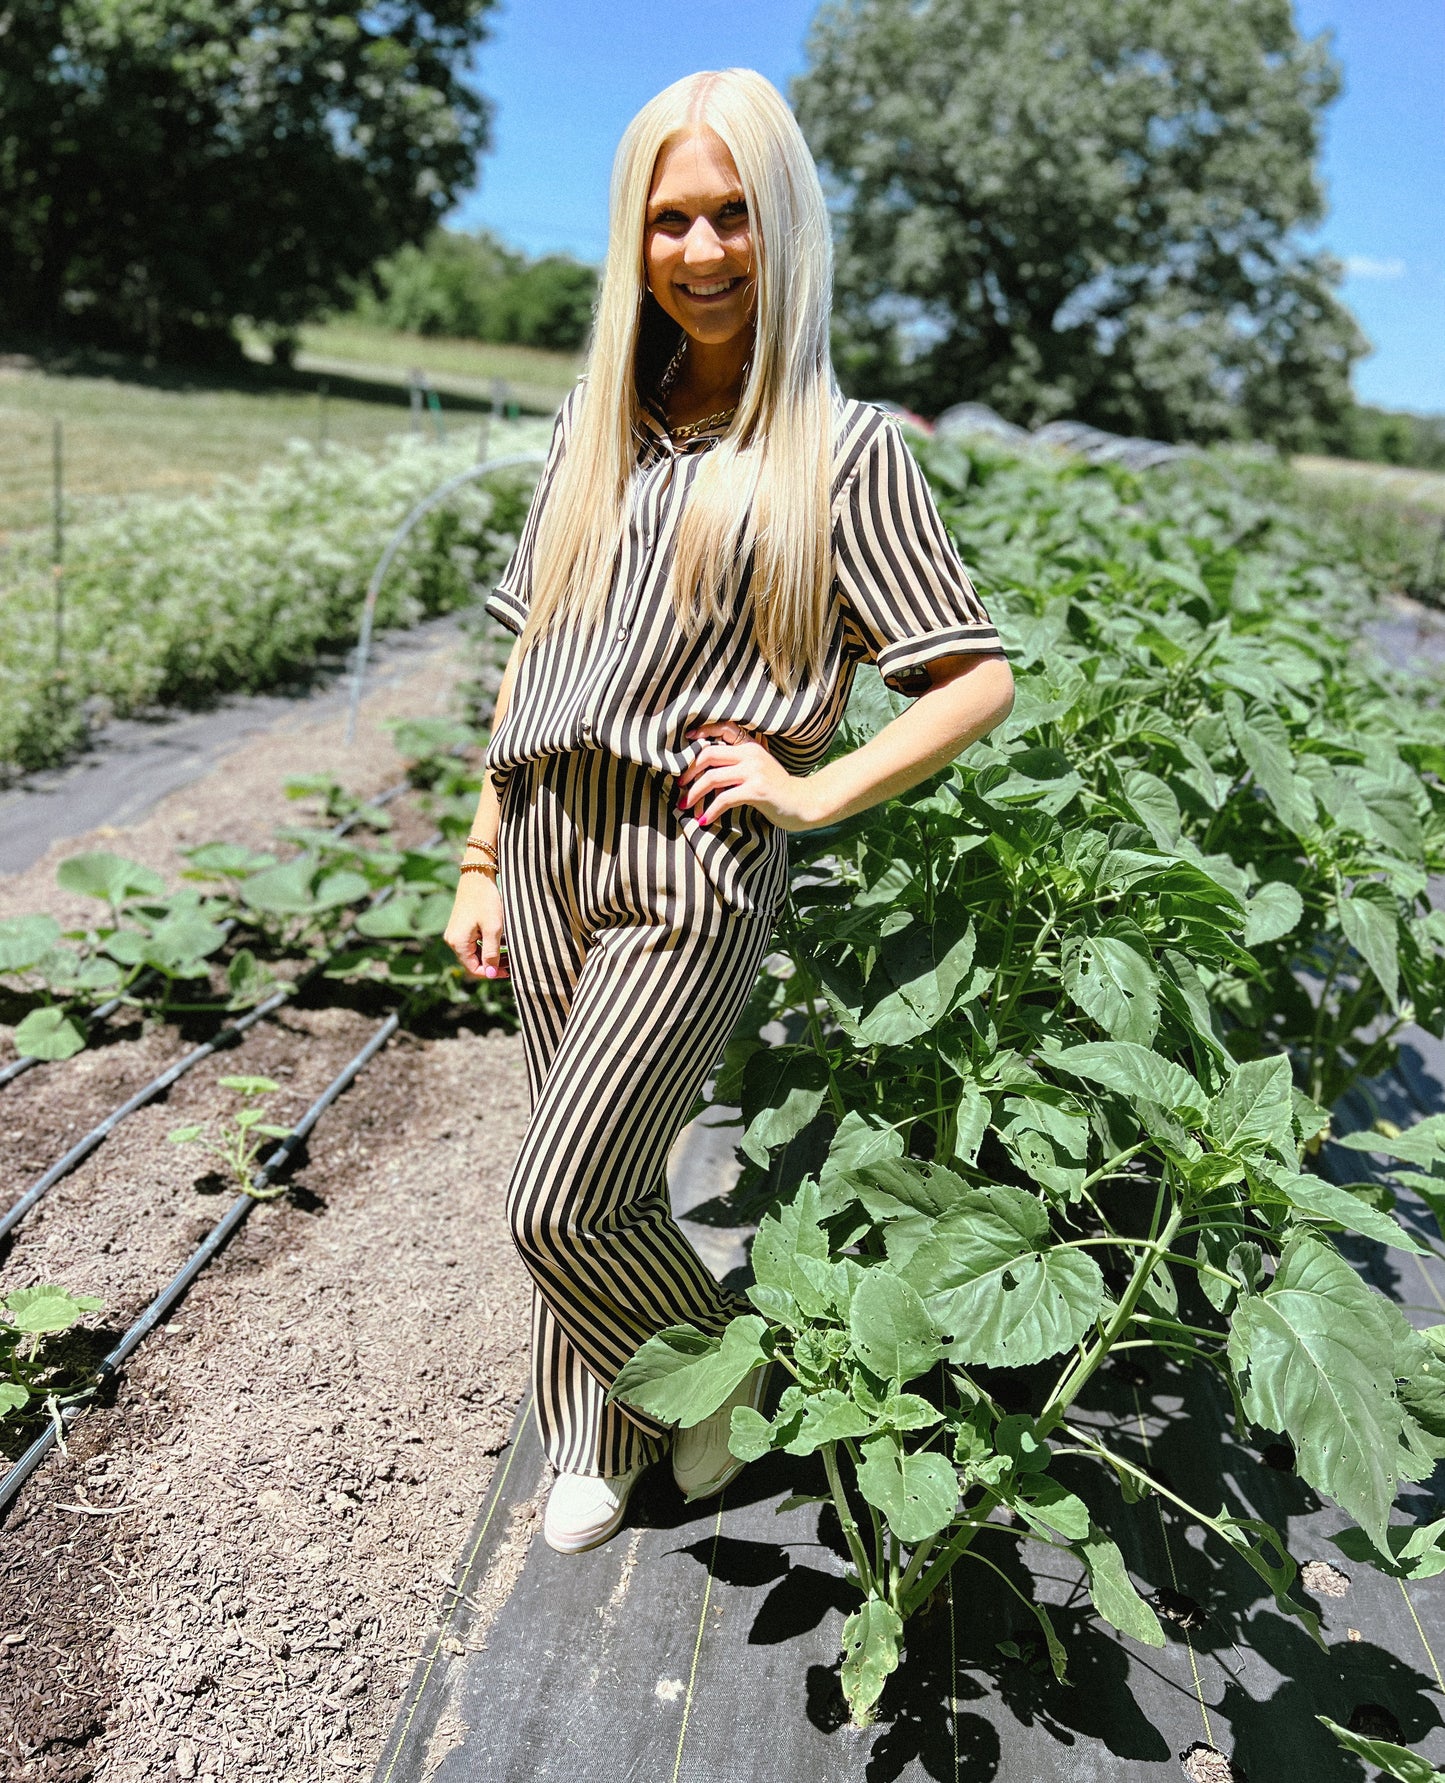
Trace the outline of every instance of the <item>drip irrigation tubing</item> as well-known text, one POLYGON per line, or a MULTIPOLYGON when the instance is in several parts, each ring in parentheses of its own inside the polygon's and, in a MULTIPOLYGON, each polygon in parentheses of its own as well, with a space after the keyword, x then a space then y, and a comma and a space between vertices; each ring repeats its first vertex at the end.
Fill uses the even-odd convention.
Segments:
MULTIPOLYGON (((69 1148, 0 1218, 0 1241, 4 1240, 54 1184, 67 1176, 113 1132, 124 1119, 156 1098, 207 1057, 234 1043, 250 1028, 293 999, 344 950, 344 945, 311 965, 298 979, 282 988, 150 1080, 69 1148)), ((369 901, 372 909, 387 901, 396 887, 387 885, 369 901)), ((440 838, 437 831, 423 843, 425 847, 440 838)))
MULTIPOLYGON (((384 791, 339 822, 330 833, 333 838, 340 838, 362 819, 366 811, 382 808, 409 789, 410 781, 405 779, 384 791)), ((86 1019, 87 1027, 108 1018, 156 974, 148 969, 134 980, 127 990, 95 1008, 86 1019)), ((0 1069, 0 1088, 3 1088, 30 1069, 47 1061, 33 1056, 21 1056, 0 1069)), ((234 926, 234 918, 220 926, 227 932, 234 926)), ((7 1229, 0 1225, 0 1237, 7 1229)))
MULTIPOLYGON (((91 1393, 119 1368, 188 1290, 191 1284, 245 1220, 256 1201, 255 1191, 267 1186, 294 1155, 324 1113, 400 1027, 400 1013, 393 1012, 308 1109, 299 1122, 254 1173, 249 1190, 238 1196, 189 1258, 98 1365, 91 1393)), ((51 1423, 25 1450, 0 1482, 0 1512, 6 1508, 81 1410, 80 1401, 53 1410, 51 1423)))

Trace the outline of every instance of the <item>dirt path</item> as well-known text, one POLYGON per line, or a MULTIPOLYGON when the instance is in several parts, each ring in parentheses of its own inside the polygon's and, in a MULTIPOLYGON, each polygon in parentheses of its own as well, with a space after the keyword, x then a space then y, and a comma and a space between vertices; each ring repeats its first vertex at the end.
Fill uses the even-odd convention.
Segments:
MULTIPOLYGON (((527 1115, 519 1040, 501 1028, 451 1023, 428 1040, 395 1039, 320 1124, 283 1200, 263 1204, 127 1369, 110 1402, 93 1408, 27 1486, 0 1529, 0 1775, 42 1783, 170 1783, 171 1778, 264 1776, 284 1781, 361 1775, 375 1761, 523 1388, 528 1288, 502 1221, 501 1190, 527 1115)), ((95 1322, 118 1334, 226 1207, 231 1192, 164 1134, 223 1105, 216 1078, 241 1067, 277 1078, 276 1114, 293 1119, 375 1028, 380 1013, 359 1003, 301 1002, 137 1115, 41 1203, 0 1261, 0 1290, 53 1278, 106 1299, 95 1322)), ((342 715, 288 722, 234 750, 211 774, 165 799, 135 827, 78 835, 0 886, 0 915, 44 907, 70 915, 52 889, 56 860, 89 847, 110 847, 173 874, 176 847, 218 835, 258 844, 296 811, 280 791, 287 774, 334 771, 358 792, 373 792, 399 775, 380 717, 446 710, 457 666, 453 649, 374 695, 356 751, 342 753, 342 715)), ((182 1047, 174 1029, 133 1025, 79 1059, 37 1069, 0 1094, 0 1201, 7 1203, 66 1143, 182 1047)))

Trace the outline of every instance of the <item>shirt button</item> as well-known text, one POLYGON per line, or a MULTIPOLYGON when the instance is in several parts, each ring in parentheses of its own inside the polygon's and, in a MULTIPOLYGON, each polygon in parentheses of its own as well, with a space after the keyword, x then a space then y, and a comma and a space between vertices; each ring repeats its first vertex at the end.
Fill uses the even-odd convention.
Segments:
POLYGON ((619 627, 617 631, 616 636, 619 641, 625 640, 628 635, 626 627, 619 627))

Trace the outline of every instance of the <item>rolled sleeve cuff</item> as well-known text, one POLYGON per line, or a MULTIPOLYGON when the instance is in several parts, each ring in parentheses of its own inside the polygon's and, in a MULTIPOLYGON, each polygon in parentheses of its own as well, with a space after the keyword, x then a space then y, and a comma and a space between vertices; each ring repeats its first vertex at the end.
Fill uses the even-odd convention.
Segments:
POLYGON ((876 666, 886 685, 904 695, 914 695, 927 690, 931 682, 925 665, 932 660, 952 655, 977 654, 1005 655, 1005 651, 996 628, 991 624, 960 625, 889 643, 876 656, 876 666))
POLYGON ((484 610, 513 633, 520 634, 526 622, 526 609, 513 591, 499 583, 484 602, 484 610))

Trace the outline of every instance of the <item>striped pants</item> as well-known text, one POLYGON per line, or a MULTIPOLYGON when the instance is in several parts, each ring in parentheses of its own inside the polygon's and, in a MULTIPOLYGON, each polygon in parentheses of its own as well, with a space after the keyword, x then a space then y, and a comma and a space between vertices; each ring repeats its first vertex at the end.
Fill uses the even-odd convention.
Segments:
POLYGON ((509 771, 502 788, 499 849, 509 967, 518 1011, 531 1096, 530 1118, 508 1185, 508 1211, 513 1237, 534 1281, 532 1339, 535 1407, 546 1455, 559 1470, 592 1475, 618 1473, 663 1453, 669 1429, 604 1398, 620 1367, 641 1343, 669 1324, 687 1322, 716 1335, 739 1309, 697 1256, 673 1218, 665 1179, 668 1152, 743 1009, 765 953, 786 882, 786 837, 756 812, 732 810, 707 826, 715 845, 730 827, 758 869, 742 895, 728 874, 704 867, 696 817, 679 817, 672 778, 597 748, 547 755, 509 771))

